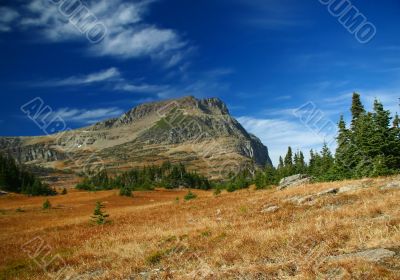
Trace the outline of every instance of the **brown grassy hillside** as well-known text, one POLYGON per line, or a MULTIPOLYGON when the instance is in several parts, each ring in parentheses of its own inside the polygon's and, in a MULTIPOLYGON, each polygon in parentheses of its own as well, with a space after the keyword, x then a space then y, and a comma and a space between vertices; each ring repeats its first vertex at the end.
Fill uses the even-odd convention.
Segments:
POLYGON ((400 188, 380 189, 395 178, 383 178, 371 180, 307 185, 281 191, 275 190, 256 191, 251 189, 230 194, 226 192, 216 198, 211 192, 195 191, 199 198, 188 202, 183 201, 186 190, 172 191, 136 192, 133 198, 119 197, 117 191, 91 193, 71 191, 67 195, 49 198, 54 208, 46 211, 41 209, 44 198, 32 198, 16 195, 0 197, 0 279, 46 279, 59 276, 63 280, 67 274, 76 277, 70 279, 400 279, 400 188), (102 226, 94 226, 89 223, 96 199, 103 201, 113 223, 102 226), (349 185, 360 189, 337 194, 320 192, 330 189, 349 185))

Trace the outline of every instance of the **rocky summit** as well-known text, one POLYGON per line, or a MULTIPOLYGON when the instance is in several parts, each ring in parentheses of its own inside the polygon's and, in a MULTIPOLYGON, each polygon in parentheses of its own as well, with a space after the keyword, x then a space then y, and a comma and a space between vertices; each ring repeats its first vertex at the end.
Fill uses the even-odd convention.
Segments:
POLYGON ((261 167, 271 163, 267 149, 256 136, 248 133, 230 114, 226 105, 219 98, 198 99, 190 96, 183 98, 139 105, 119 117, 100 122, 88 127, 56 133, 52 135, 33 137, 0 137, 0 151, 9 153, 21 163, 32 164, 59 169, 68 169, 79 172, 102 168, 117 170, 122 170, 134 167, 161 163, 167 161, 184 163, 188 168, 213 178, 220 178, 249 164, 261 167))

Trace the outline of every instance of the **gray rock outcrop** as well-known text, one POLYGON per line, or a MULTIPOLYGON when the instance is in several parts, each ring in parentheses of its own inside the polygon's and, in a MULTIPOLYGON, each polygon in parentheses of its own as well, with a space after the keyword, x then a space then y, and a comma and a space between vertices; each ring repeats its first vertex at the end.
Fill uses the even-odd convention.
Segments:
POLYGON ((282 190, 287 188, 289 187, 293 187, 310 183, 311 182, 311 178, 301 174, 296 174, 298 175, 295 175, 283 178, 280 182, 279 185, 278 189, 282 190))

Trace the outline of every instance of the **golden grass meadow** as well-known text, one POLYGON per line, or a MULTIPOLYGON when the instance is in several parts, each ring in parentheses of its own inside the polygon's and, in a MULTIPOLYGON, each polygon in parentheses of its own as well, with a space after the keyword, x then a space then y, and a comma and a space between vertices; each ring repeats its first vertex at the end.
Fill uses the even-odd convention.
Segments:
POLYGON ((388 189, 380 188, 395 178, 380 178, 305 185, 282 190, 257 190, 253 188, 232 193, 224 192, 217 196, 210 191, 192 191, 198 195, 197 199, 187 201, 183 199, 188 190, 157 190, 149 192, 135 192, 132 198, 122 197, 115 191, 84 192, 70 189, 67 195, 49 198, 53 208, 46 210, 41 209, 45 197, 28 197, 20 195, 9 195, 0 197, 0 279, 400 279, 400 192, 398 188, 388 189), (110 220, 109 224, 99 226, 89 223, 96 201, 103 201, 110 220), (396 254, 375 261, 355 257, 353 253, 379 248, 390 250, 396 254), (359 185, 364 187, 343 193, 329 193, 296 202, 296 198, 347 185, 359 185), (353 257, 333 257, 345 255, 353 257))

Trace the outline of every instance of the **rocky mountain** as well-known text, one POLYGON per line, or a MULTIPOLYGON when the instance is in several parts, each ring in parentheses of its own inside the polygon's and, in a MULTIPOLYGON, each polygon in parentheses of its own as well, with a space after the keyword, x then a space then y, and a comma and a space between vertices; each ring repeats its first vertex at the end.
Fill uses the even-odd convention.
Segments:
POLYGON ((117 118, 106 120, 85 128, 67 131, 47 136, 33 137, 0 137, 0 150, 11 153, 19 162, 38 165, 60 169, 70 169, 76 171, 86 171, 102 167, 118 170, 152 164, 160 164, 165 161, 181 162, 187 165, 189 169, 195 170, 212 178, 220 178, 231 172, 235 172, 245 165, 253 163, 257 166, 264 166, 271 163, 267 149, 256 136, 249 134, 230 114, 226 105, 219 98, 198 99, 190 96, 183 98, 139 105, 117 118))

